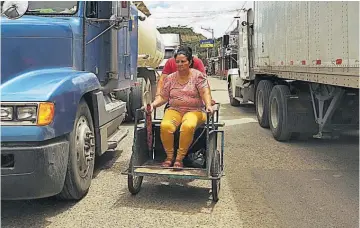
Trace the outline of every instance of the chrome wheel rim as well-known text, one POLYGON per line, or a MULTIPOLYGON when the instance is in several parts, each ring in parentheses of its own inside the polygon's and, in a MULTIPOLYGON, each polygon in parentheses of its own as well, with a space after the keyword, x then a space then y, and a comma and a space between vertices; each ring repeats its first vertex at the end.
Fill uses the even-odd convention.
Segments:
POLYGON ((94 136, 90 128, 87 120, 85 116, 81 116, 78 121, 77 123, 75 139, 76 143, 76 150, 77 166, 80 177, 85 178, 87 175, 91 167, 92 161, 94 158, 95 153, 95 149, 94 136))

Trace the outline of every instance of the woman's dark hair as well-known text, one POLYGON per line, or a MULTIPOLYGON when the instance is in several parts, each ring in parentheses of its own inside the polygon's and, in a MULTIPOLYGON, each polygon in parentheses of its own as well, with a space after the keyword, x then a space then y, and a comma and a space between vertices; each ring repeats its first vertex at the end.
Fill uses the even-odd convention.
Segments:
POLYGON ((174 56, 175 59, 179 54, 181 54, 185 55, 187 59, 190 63, 190 68, 194 67, 193 66, 193 62, 192 49, 190 47, 186 46, 181 46, 177 51, 174 56))

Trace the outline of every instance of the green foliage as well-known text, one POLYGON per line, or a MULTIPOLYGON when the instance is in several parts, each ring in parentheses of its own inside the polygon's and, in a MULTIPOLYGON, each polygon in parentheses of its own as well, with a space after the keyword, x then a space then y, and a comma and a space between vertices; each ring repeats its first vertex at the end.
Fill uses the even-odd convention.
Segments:
POLYGON ((55 13, 57 12, 52 9, 48 8, 49 9, 33 9, 40 12, 38 13, 55 13))

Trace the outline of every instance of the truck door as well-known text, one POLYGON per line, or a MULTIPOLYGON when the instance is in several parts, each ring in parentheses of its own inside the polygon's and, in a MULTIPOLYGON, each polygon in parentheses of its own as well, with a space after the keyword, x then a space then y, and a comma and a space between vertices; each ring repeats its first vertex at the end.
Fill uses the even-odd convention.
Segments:
MULTIPOLYGON (((123 21, 121 27, 118 31, 118 67, 119 71, 118 74, 119 76, 118 81, 119 81, 117 90, 121 90, 129 88, 131 83, 130 81, 133 76, 130 69, 132 66, 131 62, 131 58, 132 54, 130 46, 131 42, 130 36, 130 32, 133 26, 132 27, 133 20, 123 21)), ((118 17, 130 18, 130 7, 131 6, 127 5, 132 3, 125 1, 121 1, 116 4, 118 12, 118 17)))
POLYGON ((245 10, 243 10, 240 15, 240 21, 241 23, 239 29, 239 45, 238 52, 240 77, 242 79, 250 79, 249 76, 250 67, 249 60, 249 39, 248 34, 249 30, 248 23, 248 12, 245 10))
POLYGON ((98 20, 103 17, 102 15, 105 10, 100 10, 100 2, 96 1, 86 1, 85 4, 85 51, 84 55, 85 71, 94 72, 92 73, 96 74, 100 81, 105 81, 106 73, 108 70, 107 62, 109 61, 108 52, 109 54, 109 45, 107 45, 106 38, 102 32, 109 26, 109 22, 98 20))

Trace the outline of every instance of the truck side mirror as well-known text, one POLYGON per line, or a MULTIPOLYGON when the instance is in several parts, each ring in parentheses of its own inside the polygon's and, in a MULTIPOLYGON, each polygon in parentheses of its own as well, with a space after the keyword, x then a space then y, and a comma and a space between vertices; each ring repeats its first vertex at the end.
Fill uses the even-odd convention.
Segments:
POLYGON ((10 19, 17 19, 21 17, 25 14, 28 9, 29 6, 28 1, 3 1, 1 4, 1 11, 2 15, 3 15, 10 19))

